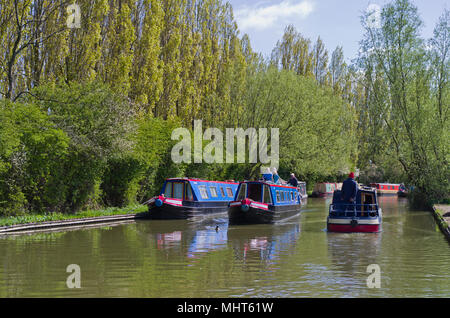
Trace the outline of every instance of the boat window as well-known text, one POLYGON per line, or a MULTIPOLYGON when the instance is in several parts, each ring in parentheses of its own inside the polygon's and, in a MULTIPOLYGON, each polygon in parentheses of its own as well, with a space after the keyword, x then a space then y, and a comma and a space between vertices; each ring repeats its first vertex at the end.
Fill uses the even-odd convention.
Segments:
POLYGON ((294 201, 294 192, 291 192, 291 201, 294 201))
POLYGON ((234 195, 232 189, 229 187, 226 188, 226 189, 228 197, 234 197, 234 195))
POLYGON ((276 198, 277 202, 280 202, 281 201, 279 189, 278 191, 277 189, 276 194, 276 198))
POLYGON ((207 191, 206 186, 199 186, 198 189, 199 187, 200 194, 202 199, 208 199, 208 195, 207 191))
POLYGON ((246 197, 246 193, 247 185, 246 183, 242 183, 240 187, 239 192, 237 199, 238 201, 241 200, 245 199, 246 197))
POLYGON ((165 188, 164 196, 167 198, 171 198, 172 196, 172 182, 167 182, 165 188))
POLYGON ((220 189, 222 197, 226 197, 225 191, 223 187, 220 187, 220 189))
POLYGON ((193 201, 193 197, 191 185, 188 183, 186 183, 185 186, 185 200, 192 201, 193 201))
POLYGON ((217 190, 217 188, 215 187, 210 187, 211 197, 218 197, 217 190))
POLYGON ((370 193, 362 193, 362 197, 361 200, 363 204, 363 209, 361 210, 366 211, 370 211, 376 209, 372 206, 364 206, 365 205, 373 205, 374 203, 374 195, 370 193))
POLYGON ((272 204, 271 192, 269 186, 265 185, 264 186, 264 193, 263 202, 265 203, 272 204))
POLYGON ((254 201, 261 202, 262 198, 262 184, 256 183, 249 183, 248 186, 248 198, 252 199, 254 201))
POLYGON ((174 182, 173 185, 173 196, 171 197, 178 199, 183 199, 183 187, 184 183, 176 182, 174 182))

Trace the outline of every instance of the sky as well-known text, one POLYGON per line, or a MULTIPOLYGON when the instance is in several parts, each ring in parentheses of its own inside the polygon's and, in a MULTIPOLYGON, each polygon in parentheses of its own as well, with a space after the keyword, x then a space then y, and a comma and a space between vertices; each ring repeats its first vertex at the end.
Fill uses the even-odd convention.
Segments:
MULTIPOLYGON (((314 43, 319 35, 323 40, 330 56, 332 52, 338 45, 343 46, 345 60, 349 62, 356 57, 359 49, 359 42, 362 38, 364 31, 361 25, 360 18, 368 7, 382 7, 391 1, 384 0, 248 0, 228 0, 232 5, 235 18, 241 35, 248 33, 253 50, 260 53, 265 57, 269 57, 276 43, 282 36, 287 25, 292 24, 305 37, 310 39, 314 43)), ((422 35, 425 39, 432 37, 433 30, 444 9, 450 10, 450 0, 412 0, 413 4, 417 6, 419 14, 424 24, 422 35)))

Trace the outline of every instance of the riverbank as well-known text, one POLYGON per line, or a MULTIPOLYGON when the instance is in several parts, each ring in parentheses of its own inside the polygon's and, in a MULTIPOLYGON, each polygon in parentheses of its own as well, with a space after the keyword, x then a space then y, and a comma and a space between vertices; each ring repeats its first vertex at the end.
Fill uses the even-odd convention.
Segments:
POLYGON ((450 240, 450 205, 446 204, 437 204, 433 205, 433 214, 441 230, 448 239, 450 240))
POLYGON ((83 211, 73 214, 51 213, 43 215, 29 215, 9 217, 4 217, 0 218, 0 234, 29 230, 79 225, 95 223, 110 222, 120 220, 132 219, 137 217, 148 210, 146 205, 134 205, 121 208, 114 207, 101 210, 91 210, 83 211))

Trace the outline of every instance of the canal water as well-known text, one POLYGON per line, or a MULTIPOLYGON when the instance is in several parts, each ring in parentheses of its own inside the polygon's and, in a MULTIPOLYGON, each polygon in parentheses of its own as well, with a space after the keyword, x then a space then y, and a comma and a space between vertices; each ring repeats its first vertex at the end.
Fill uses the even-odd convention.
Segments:
POLYGON ((394 197, 380 197, 383 214, 383 232, 375 234, 340 234, 326 232, 326 217, 330 199, 310 199, 300 215, 282 224, 262 225, 228 226, 226 217, 189 221, 146 220, 111 226, 27 235, 6 236, 0 237, 0 297, 380 297, 450 297, 450 246, 438 229, 430 212, 409 210, 406 199, 394 197), (79 265, 81 288, 68 289, 66 280, 73 273, 66 271, 69 264, 79 265), (378 264, 380 271, 380 288, 368 288, 367 279, 373 272, 366 272, 370 264, 378 264))

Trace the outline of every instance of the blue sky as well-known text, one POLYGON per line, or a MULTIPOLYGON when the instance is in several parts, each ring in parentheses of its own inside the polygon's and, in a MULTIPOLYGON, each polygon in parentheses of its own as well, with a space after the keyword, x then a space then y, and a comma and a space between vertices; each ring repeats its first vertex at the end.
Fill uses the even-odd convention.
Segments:
MULTIPOLYGON (((277 41, 282 37, 285 26, 292 23, 300 33, 314 42, 319 35, 323 39, 330 56, 332 51, 339 45, 343 46, 345 57, 348 62, 357 56, 359 46, 358 42, 362 39, 363 29, 360 23, 360 17, 369 5, 373 4, 381 7, 390 1, 384 0, 261 0, 227 0, 232 4, 235 17, 238 23, 241 34, 245 33, 249 35, 253 49, 268 57, 277 41)), ((431 37, 435 24, 445 8, 450 10, 450 0, 413 0, 412 2, 418 7, 419 13, 424 25, 422 32, 423 37, 427 39, 431 37)))

